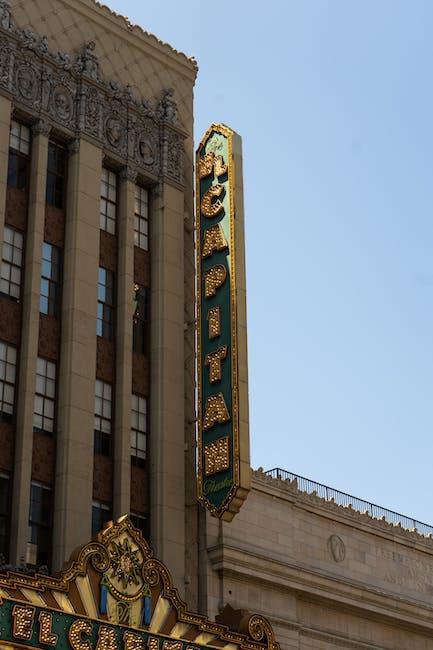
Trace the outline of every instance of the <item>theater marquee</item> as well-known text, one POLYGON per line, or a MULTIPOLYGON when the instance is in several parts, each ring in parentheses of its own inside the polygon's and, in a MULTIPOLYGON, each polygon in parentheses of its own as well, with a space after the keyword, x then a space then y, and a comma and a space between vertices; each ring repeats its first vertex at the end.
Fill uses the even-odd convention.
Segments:
POLYGON ((33 576, 10 572, 0 573, 0 648, 10 650, 17 648, 58 648, 62 650, 200 650, 205 647, 214 650, 279 650, 270 623, 260 616, 252 616, 247 620, 242 633, 189 612, 172 584, 169 572, 164 565, 154 558, 148 545, 125 516, 100 533, 97 540, 83 547, 66 570, 57 577, 39 575, 33 576))
POLYGON ((246 319, 245 253, 242 172, 242 149, 240 136, 224 125, 212 125, 206 133, 197 151, 196 169, 197 187, 196 228, 197 233, 198 375, 198 499, 214 515, 229 522, 238 511, 250 489, 249 429, 246 319))

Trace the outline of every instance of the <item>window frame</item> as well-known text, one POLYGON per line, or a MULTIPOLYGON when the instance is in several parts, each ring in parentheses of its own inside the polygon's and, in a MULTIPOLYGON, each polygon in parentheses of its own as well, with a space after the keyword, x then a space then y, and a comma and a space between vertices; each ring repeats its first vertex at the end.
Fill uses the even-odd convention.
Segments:
POLYGON ((108 167, 103 166, 101 176, 100 205, 100 230, 104 231, 115 236, 117 232, 118 198, 118 174, 108 167), (114 214, 108 214, 111 210, 114 214))
POLYGON ((56 416, 57 364, 54 362, 39 356, 37 358, 36 377, 34 407, 33 416, 33 430, 39 432, 43 432, 50 435, 54 435, 56 428, 56 416), (41 364, 44 364, 44 374, 40 373, 41 364), (36 422, 36 418, 41 418, 41 427, 36 422), (42 403, 42 409, 37 409, 37 403, 42 403), (43 383, 43 390, 39 389, 41 382, 43 383), (47 410, 52 411, 51 415, 47 414, 47 410), (44 426, 51 423, 51 428, 44 426), (51 369, 51 373, 47 374, 49 369, 51 369))
POLYGON ((95 383, 94 429, 94 453, 106 456, 111 456, 114 414, 113 401, 113 385, 100 379, 96 378, 95 383), (105 428, 102 427, 105 423, 105 428))
POLYGON ((134 246, 145 251, 149 251, 149 241, 150 237, 149 228, 149 193, 147 189, 139 185, 135 185, 134 208, 134 246), (143 200, 143 196, 144 192, 146 196, 146 201, 143 200), (143 211, 143 206, 147 207, 143 211), (144 224, 145 228, 141 228, 144 224))
POLYGON ((30 172, 31 148, 31 130, 29 126, 13 118, 12 117, 10 126, 8 164, 7 181, 7 186, 21 190, 27 188, 29 184, 30 172), (27 133, 28 137, 23 137, 23 133, 27 133), (14 177, 16 182, 11 182, 14 177))
POLYGON ((112 519, 112 509, 110 505, 104 502, 96 500, 92 500, 91 525, 92 534, 92 538, 100 532, 103 528, 104 523, 112 519), (100 521, 96 530, 94 526, 94 522, 96 511, 98 511, 100 521), (101 514, 104 512, 108 513, 107 518, 103 521, 101 514))
POLYGON ((44 241, 42 245, 41 285, 40 288, 40 302, 39 309, 40 313, 57 318, 59 313, 60 303, 60 288, 61 266, 61 248, 44 241), (51 249, 51 259, 46 259, 45 254, 48 247, 51 249), (50 275, 45 275, 45 264, 49 265, 50 275), (47 295, 43 290, 45 284, 48 289, 47 295), (46 301, 46 312, 43 306, 43 301, 46 301), (53 268, 55 272, 53 278, 53 268), (53 256, 56 257, 53 261, 53 256))
POLYGON ((2 340, 0 342, 0 418, 10 420, 13 416, 15 412, 16 390, 17 371, 18 353, 17 348, 2 340), (10 405, 10 410, 4 410, 4 406, 5 402, 4 398, 5 390, 5 386, 9 387, 9 391, 12 390, 12 401, 7 401, 6 404, 10 405), (10 369, 12 366, 14 370, 13 375, 13 381, 8 379, 8 368, 10 369), (9 362, 9 352, 13 350, 14 356, 14 363, 9 362), (5 349, 5 359, 2 358, 2 352, 3 346, 5 349), (4 374, 3 371, 3 363, 4 365, 4 374))
POLYGON ((114 336, 114 320, 115 298, 115 273, 107 268, 100 266, 98 269, 98 282, 97 305, 97 316, 96 331, 97 335, 108 340, 113 340, 114 336), (105 282, 101 282, 101 275, 105 273, 105 282), (107 295, 109 299, 107 301, 107 295))
POLYGON ((7 296, 13 300, 19 302, 21 297, 22 289, 22 275, 24 256, 24 234, 20 231, 5 223, 3 233, 3 237, 2 254, 0 276, 0 294, 7 296), (11 232, 11 241, 6 240, 6 234, 11 232), (6 252, 10 249, 9 255, 11 259, 7 259, 6 252), (15 287, 15 291, 11 292, 11 287, 15 287), (16 245, 18 240, 21 240, 20 245, 16 245), (15 259, 19 257, 19 262, 15 259))
POLYGON ((145 468, 148 454, 148 401, 147 397, 133 393, 132 392, 131 399, 131 464, 145 468), (140 448, 138 443, 139 439, 144 439, 144 450, 140 448), (139 407, 142 402, 145 408, 141 411, 139 407), (142 428, 140 428, 141 420, 143 423, 142 428))
POLYGON ((134 283, 134 295, 135 309, 133 317, 133 353, 145 355, 149 352, 148 351, 149 334, 148 330, 149 324, 149 288, 134 283))
POLYGON ((27 554, 27 562, 30 566, 39 567, 45 565, 49 567, 49 558, 51 557, 52 545, 52 536, 53 506, 53 492, 52 488, 37 481, 31 481, 30 492, 29 515, 28 519, 29 523, 29 536, 27 554), (29 555, 32 550, 30 545, 36 546, 36 558, 37 560, 39 545, 37 539, 34 542, 34 537, 38 537, 38 531, 45 533, 46 537, 49 541, 45 552, 47 556, 47 562, 41 562, 38 560, 34 563, 29 561, 30 559, 29 555), (35 488, 39 489, 41 494, 49 495, 49 503, 42 504, 42 499, 38 502, 41 503, 41 514, 40 518, 34 518, 34 511, 31 506, 37 501, 33 497, 35 488), (44 508, 48 508, 48 512, 44 512, 44 508), (48 513, 48 517, 44 516, 48 513))
POLYGON ((64 145, 56 141, 49 140, 48 147, 47 172, 46 183, 46 195, 45 199, 47 204, 63 211, 65 207, 67 173, 68 161, 67 149, 64 145), (53 160, 51 153, 54 149, 56 150, 55 163, 51 169, 50 165, 53 160), (63 158, 60 158, 59 153, 62 152, 63 158))

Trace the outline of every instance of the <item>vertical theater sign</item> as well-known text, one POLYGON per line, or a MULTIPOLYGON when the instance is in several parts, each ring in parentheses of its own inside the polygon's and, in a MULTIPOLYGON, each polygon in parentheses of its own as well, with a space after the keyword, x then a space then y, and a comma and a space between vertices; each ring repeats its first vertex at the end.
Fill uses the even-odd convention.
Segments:
POLYGON ((196 210, 198 369, 198 499, 212 514, 229 522, 239 510, 250 489, 246 308, 245 260, 241 137, 229 128, 218 124, 210 127, 199 145, 196 162, 197 203, 196 210))
POLYGON ((173 586, 169 572, 163 564, 154 558, 147 543, 126 517, 110 524, 94 541, 79 549, 68 566, 58 577, 7 572, 0 574, 0 648, 7 650, 18 648, 58 648, 62 650, 200 650, 204 648, 223 650, 279 650, 270 625, 265 618, 255 615, 249 617, 242 626, 242 630, 231 630, 223 624, 213 622, 189 612, 173 586))

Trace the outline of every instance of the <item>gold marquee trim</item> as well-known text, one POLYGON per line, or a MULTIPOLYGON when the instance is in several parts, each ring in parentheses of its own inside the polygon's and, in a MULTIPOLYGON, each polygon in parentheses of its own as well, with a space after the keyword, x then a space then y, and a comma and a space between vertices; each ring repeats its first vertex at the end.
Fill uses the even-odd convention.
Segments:
MULTIPOLYGON (((64 570, 57 576, 29 575, 7 571, 0 574, 0 607, 3 600, 11 600, 28 605, 39 605, 46 608, 106 622, 107 618, 99 614, 98 600, 91 583, 105 574, 112 566, 110 559, 110 549, 114 542, 119 543, 127 537, 133 541, 142 557, 141 576, 144 586, 151 589, 154 602, 153 614, 150 623, 140 629, 170 637, 170 633, 179 623, 184 624, 182 633, 177 633, 175 639, 190 644, 222 648, 230 644, 246 650, 279 650, 271 625, 264 617, 257 615, 250 616, 246 627, 247 633, 235 631, 220 623, 214 622, 201 615, 190 612, 173 584, 170 572, 164 564, 154 557, 149 545, 138 530, 134 528, 128 517, 124 516, 115 522, 110 522, 94 541, 87 544, 74 553, 64 570), (212 636, 205 644, 199 642, 199 636, 204 632, 212 636)), ((113 594, 124 602, 135 601, 138 596, 130 597, 114 589, 113 594)))

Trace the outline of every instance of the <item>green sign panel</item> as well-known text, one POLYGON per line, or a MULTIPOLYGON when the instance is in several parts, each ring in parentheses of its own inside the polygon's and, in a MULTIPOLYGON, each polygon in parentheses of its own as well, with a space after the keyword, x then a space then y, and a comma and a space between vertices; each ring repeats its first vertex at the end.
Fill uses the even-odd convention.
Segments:
POLYGON ((245 271, 241 138, 225 125, 212 125, 203 138, 197 152, 197 216, 196 220, 197 238, 198 348, 198 498, 212 514, 228 521, 232 519, 247 496, 250 485, 246 332, 245 271))
POLYGON ((32 648, 45 648, 54 647, 63 650, 198 650, 199 646, 175 639, 171 639, 157 634, 151 634, 143 630, 129 628, 62 612, 11 601, 3 600, 0 606, 0 645, 7 644, 32 648))

